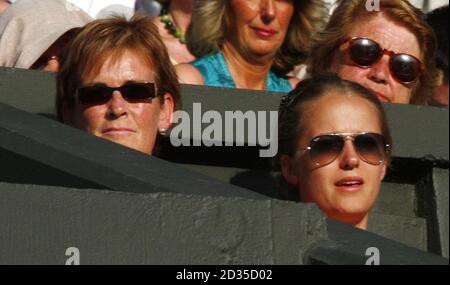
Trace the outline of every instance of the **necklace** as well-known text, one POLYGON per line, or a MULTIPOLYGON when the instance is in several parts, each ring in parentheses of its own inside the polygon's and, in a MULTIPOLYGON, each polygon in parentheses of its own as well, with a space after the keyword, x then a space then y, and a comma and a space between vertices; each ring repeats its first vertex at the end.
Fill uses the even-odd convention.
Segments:
POLYGON ((186 40, 185 36, 179 29, 172 21, 169 14, 169 10, 167 6, 166 6, 161 9, 160 17, 161 15, 161 20, 165 25, 165 27, 169 32, 171 34, 176 38, 183 44, 186 44, 186 40))

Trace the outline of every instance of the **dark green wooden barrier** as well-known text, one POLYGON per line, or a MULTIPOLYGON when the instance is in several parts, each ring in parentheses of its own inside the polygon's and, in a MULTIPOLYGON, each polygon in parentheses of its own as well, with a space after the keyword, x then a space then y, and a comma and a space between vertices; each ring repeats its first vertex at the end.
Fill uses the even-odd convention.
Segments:
MULTIPOLYGON (((259 158, 259 147, 208 148, 199 147, 174 148, 167 142, 164 151, 164 158, 175 163, 176 165, 154 158, 150 159, 133 151, 93 137, 36 114, 51 118, 54 114, 53 106, 54 94, 54 80, 52 75, 26 70, 0 68, 0 104, 0 122, 0 154, 2 161, 0 168, 0 181, 11 183, 2 185, 20 184, 32 187, 42 186, 44 190, 51 186, 84 189, 106 189, 118 191, 139 193, 160 192, 172 192, 188 195, 215 197, 239 197, 264 201, 279 197, 276 191, 278 170, 272 159, 259 158), (131 165, 140 165, 142 169, 135 173, 130 172, 131 165)), ((412 106, 386 105, 395 145, 393 164, 384 183, 382 192, 370 220, 370 230, 383 236, 448 258, 448 109, 412 106)), ((240 110, 275 111, 281 94, 189 86, 183 86, 183 103, 185 111, 192 112, 193 102, 202 102, 202 110, 216 110, 220 112, 240 110)), ((89 199, 92 192, 85 192, 85 199, 89 199)), ((102 259, 90 259, 94 263, 102 259)))

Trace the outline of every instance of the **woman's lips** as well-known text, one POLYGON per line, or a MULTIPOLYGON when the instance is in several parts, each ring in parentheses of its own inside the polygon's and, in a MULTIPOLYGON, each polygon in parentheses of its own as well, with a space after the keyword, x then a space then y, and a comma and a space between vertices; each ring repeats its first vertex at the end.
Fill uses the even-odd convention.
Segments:
POLYGON ((363 185, 364 185, 364 181, 363 178, 359 177, 346 177, 342 179, 341 179, 335 183, 336 189, 340 191, 349 192, 354 192, 359 191, 361 190, 363 185))
POLYGON ((101 132, 105 135, 123 135, 128 134, 134 132, 132 129, 124 128, 108 128, 101 132))
POLYGON ((385 96, 381 93, 377 92, 375 92, 375 94, 380 101, 386 103, 391 101, 385 96))
POLYGON ((374 91, 372 90, 370 90, 378 99, 380 102, 387 103, 391 102, 383 93, 374 91))
POLYGON ((277 31, 272 29, 268 29, 252 27, 252 28, 256 34, 257 35, 261 38, 265 39, 274 36, 277 32, 277 31))

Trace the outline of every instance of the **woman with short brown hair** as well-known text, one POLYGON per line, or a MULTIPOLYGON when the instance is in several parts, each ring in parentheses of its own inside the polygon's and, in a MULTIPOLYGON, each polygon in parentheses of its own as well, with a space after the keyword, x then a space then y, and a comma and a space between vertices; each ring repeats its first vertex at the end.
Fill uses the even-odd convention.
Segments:
POLYGON ((153 153, 158 132, 163 134, 171 125, 173 112, 180 106, 180 98, 178 82, 164 45, 150 17, 135 16, 130 20, 120 17, 93 21, 83 28, 67 49, 61 69, 57 77, 57 93, 56 104, 58 115, 61 121, 92 134, 149 154, 153 153))

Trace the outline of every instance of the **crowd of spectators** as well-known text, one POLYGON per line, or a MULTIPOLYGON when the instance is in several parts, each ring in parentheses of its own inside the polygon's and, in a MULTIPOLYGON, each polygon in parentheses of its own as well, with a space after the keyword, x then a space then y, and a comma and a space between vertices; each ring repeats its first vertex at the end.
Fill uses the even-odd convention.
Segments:
POLYGON ((132 16, 118 9, 118 15, 104 13, 95 20, 66 0, 16 0, 14 4, 0 0, 0 66, 55 72, 57 79, 56 105, 59 121, 94 135, 152 155, 158 152, 158 137, 171 129, 173 113, 181 106, 180 83, 283 92, 288 93, 280 102, 279 123, 280 145, 279 160, 285 181, 298 190, 300 201, 316 203, 331 218, 366 229, 368 213, 377 198, 390 158, 392 142, 382 103, 412 104, 448 106, 448 5, 426 14, 405 0, 381 0, 380 9, 371 9, 365 0, 338 0, 332 8, 323 0, 158 0, 158 4, 142 1, 136 1, 136 14, 132 16))

